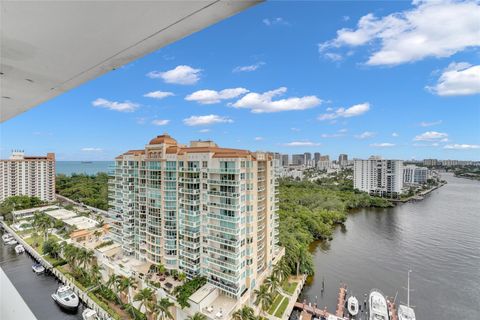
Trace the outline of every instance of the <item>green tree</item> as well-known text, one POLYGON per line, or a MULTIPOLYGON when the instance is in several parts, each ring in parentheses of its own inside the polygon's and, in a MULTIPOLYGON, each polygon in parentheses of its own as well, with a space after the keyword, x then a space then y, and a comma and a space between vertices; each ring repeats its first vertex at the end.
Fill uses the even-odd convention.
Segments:
POLYGON ((279 288, 280 282, 278 278, 274 275, 273 274, 271 275, 265 279, 264 283, 267 287, 269 291, 272 295, 277 292, 278 288, 279 288))
POLYGON ((171 320, 173 319, 173 315, 171 313, 169 309, 175 304, 172 302, 167 298, 161 298, 156 304, 152 304, 151 311, 156 313, 156 319, 159 320, 171 320))
POLYGON ((234 312, 232 316, 233 320, 254 320, 255 316, 254 314, 254 310, 250 307, 248 306, 244 306, 241 308, 234 312))
POLYGON ((255 296, 256 294, 255 304, 261 308, 262 312, 266 312, 270 306, 272 302, 272 295, 267 286, 267 285, 263 284, 261 285, 260 285, 259 289, 254 290, 255 296))
POLYGON ((150 310, 151 302, 152 302, 154 297, 154 293, 152 289, 148 288, 144 288, 139 291, 134 297, 134 301, 139 301, 140 303, 138 309, 141 310, 142 306, 144 306, 147 314, 150 310))
POLYGON ((128 303, 131 303, 131 298, 130 289, 133 288, 137 288, 137 284, 136 280, 132 277, 121 277, 118 282, 118 286, 119 290, 125 293, 126 293, 128 303))
POLYGON ((188 316, 187 319, 188 320, 207 320, 207 317, 203 314, 198 312, 196 313, 192 316, 188 316))

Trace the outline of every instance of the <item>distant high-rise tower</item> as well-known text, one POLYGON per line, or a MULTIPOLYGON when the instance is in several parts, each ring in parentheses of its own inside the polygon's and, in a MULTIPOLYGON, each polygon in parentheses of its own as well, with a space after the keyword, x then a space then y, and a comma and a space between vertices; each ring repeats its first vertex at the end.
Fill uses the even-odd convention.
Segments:
POLYGON ((287 167, 289 164, 289 155, 287 154, 282 154, 281 159, 281 164, 283 167, 287 167))
POLYGON ((367 160, 354 159, 354 188, 366 192, 370 194, 383 196, 396 197, 401 194, 403 186, 403 161, 399 160, 384 160, 378 157, 371 157, 367 160))
POLYGON ((317 152, 314 153, 314 157, 315 165, 316 165, 320 159, 321 155, 321 153, 317 152))
POLYGON ((20 195, 33 196, 40 198, 41 200, 50 202, 55 200, 55 153, 49 153, 45 156, 25 156, 23 151, 13 151, 9 160, 0 160, 0 202, 5 200, 7 197, 20 195))
POLYGON ((346 154, 340 154, 338 158, 339 165, 343 167, 344 165, 345 167, 348 163, 348 155, 346 154))

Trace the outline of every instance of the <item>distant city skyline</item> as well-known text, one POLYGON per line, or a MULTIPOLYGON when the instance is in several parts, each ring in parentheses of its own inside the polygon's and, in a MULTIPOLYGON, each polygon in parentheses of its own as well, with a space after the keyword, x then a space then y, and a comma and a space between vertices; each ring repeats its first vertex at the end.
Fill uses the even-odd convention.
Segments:
POLYGON ((234 148, 294 154, 319 152, 334 159, 340 154, 348 154, 349 159, 379 155, 387 159, 441 159, 480 160, 480 103, 479 26, 477 22, 480 6, 475 2, 321 2, 266 2, 179 41, 49 101, 0 125, 0 155, 2 159, 9 158, 12 149, 23 149, 28 156, 55 152, 57 160, 111 160, 126 150, 141 147, 149 137, 167 132, 185 144, 192 140, 214 140, 220 145, 234 148), (423 45, 414 42, 423 38, 423 45))

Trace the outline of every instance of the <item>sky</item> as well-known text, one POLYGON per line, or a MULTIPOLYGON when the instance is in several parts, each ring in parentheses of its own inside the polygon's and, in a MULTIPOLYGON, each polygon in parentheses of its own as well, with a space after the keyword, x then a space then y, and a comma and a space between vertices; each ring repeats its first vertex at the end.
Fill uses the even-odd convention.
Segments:
POLYGON ((374 155, 398 159, 422 159, 426 158, 480 160, 480 2, 366 1, 307 1, 303 2, 270 2, 262 3, 48 101, 0 125, 0 154, 2 158, 8 157, 12 149, 23 149, 26 154, 39 155, 55 151, 58 160, 109 160, 130 149, 141 149, 155 136, 167 132, 180 143, 201 139, 210 139, 225 147, 288 153, 318 152, 335 157, 346 152, 350 157, 364 158, 374 155))

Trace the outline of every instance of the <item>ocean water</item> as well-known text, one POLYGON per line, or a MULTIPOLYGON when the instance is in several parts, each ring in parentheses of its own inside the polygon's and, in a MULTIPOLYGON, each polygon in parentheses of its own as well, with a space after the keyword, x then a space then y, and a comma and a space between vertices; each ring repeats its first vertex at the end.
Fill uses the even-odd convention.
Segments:
POLYGON ((113 165, 115 161, 94 161, 90 162, 74 161, 56 161, 56 174, 63 174, 67 175, 78 174, 83 174, 94 175, 100 172, 108 172, 109 166, 113 165))

